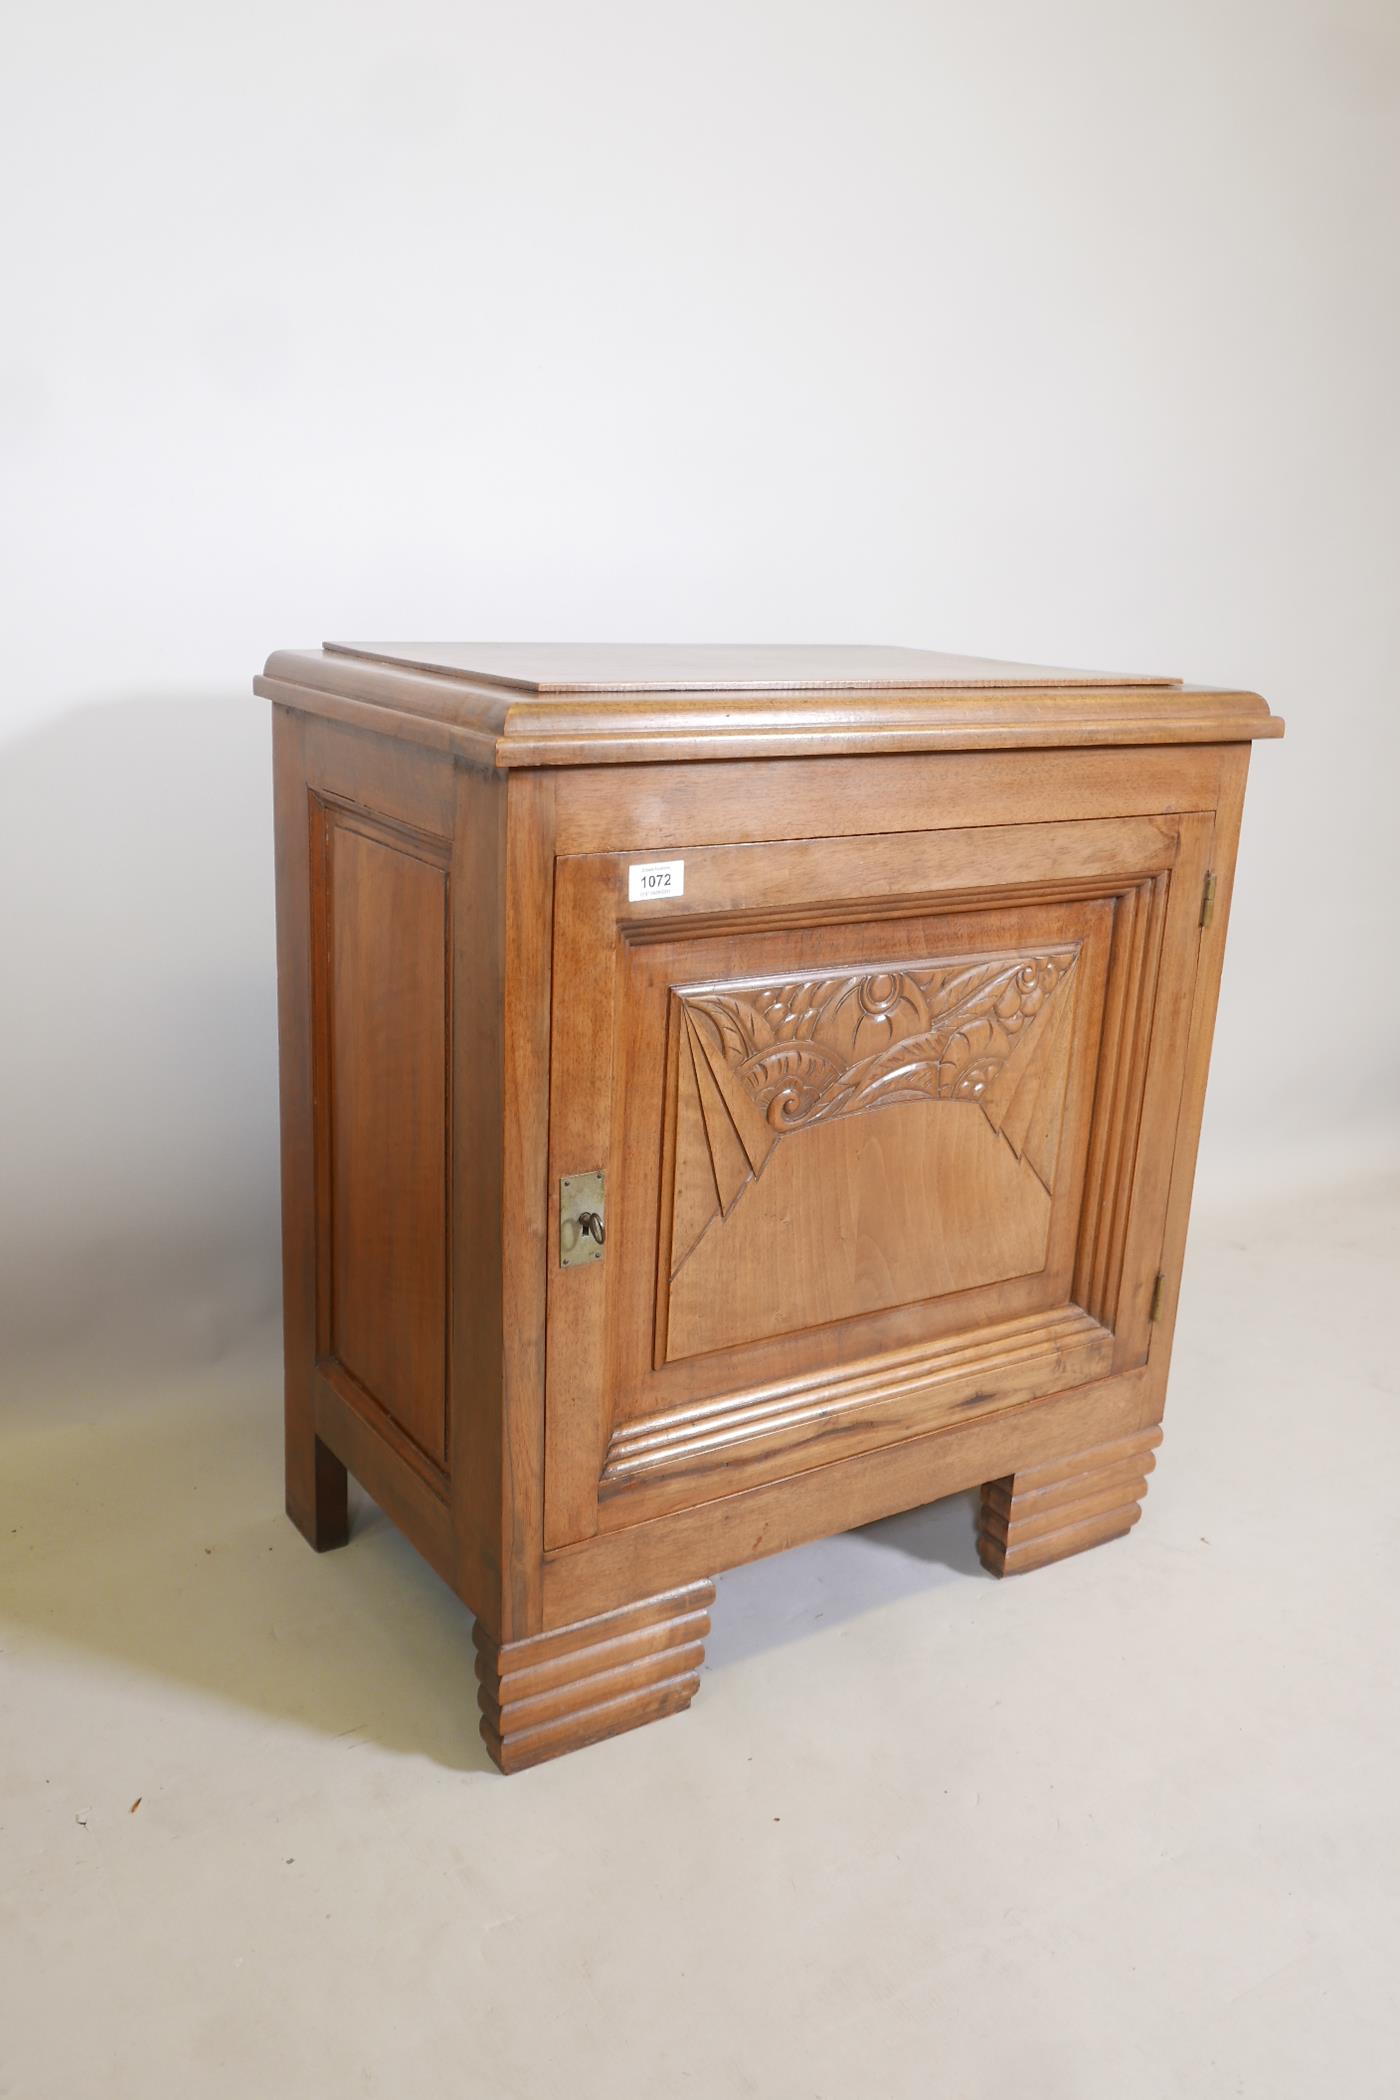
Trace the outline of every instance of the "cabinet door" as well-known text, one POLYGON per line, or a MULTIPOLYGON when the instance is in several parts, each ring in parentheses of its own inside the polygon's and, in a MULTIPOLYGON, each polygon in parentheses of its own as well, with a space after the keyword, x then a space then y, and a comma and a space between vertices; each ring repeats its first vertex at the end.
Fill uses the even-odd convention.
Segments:
POLYGON ((1161 1242, 1213 820, 1188 814, 682 849, 682 892, 628 899, 638 854, 586 854, 557 862, 550 1135, 552 1205, 546 1424, 546 1540, 553 1547, 855 1454, 1143 1362, 1161 1242), (558 1202, 562 1177, 603 1172, 606 1239, 599 1259, 563 1265, 558 1202))

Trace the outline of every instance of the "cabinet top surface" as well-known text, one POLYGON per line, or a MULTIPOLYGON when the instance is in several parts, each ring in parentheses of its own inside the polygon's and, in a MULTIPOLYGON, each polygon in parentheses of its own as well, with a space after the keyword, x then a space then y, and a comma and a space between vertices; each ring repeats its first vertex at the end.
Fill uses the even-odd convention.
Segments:
POLYGON ((894 646, 813 644, 395 643, 327 642, 326 651, 432 673, 510 687, 526 693, 747 692, 933 690, 1022 687, 1121 687, 1180 685, 1178 678, 1067 669, 894 646))
POLYGON ((319 650, 275 651, 254 689, 281 704, 345 719, 501 767, 918 750, 1231 741, 1280 735, 1283 727, 1257 695, 1234 688, 1187 685, 1174 676, 1077 670, 890 646, 765 644, 327 643, 319 650))

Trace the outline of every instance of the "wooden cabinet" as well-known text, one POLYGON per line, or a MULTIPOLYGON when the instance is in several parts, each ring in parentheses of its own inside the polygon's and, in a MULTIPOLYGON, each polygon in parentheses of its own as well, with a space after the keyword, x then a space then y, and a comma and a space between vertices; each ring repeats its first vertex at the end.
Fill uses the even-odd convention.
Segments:
POLYGON ((1121 1535, 1137 1519, 1159 1427, 1249 743, 1283 727, 1252 694, 888 650, 339 647, 273 656, 256 688, 275 702, 283 1100, 288 1509, 316 1546, 344 1541, 349 1467, 475 1612, 483 1736, 508 1770, 684 1707, 695 1693, 716 1570, 960 1489, 981 1488, 979 1550, 999 1575, 1121 1535))

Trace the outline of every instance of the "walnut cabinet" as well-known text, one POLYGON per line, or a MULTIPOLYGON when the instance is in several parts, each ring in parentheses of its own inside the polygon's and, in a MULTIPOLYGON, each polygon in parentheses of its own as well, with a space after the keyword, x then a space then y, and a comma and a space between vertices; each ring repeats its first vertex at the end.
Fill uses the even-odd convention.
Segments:
POLYGON ((696 1691, 716 1571, 958 1490, 979 1489, 979 1552, 995 1575, 1030 1569, 1129 1530, 1154 1464, 1250 743, 1283 727, 1250 693, 887 649, 337 646, 273 655, 256 689, 273 701, 278 861, 288 1512, 317 1548, 346 1540, 348 1469, 475 1614, 482 1735, 507 1771, 684 1708, 696 1691))

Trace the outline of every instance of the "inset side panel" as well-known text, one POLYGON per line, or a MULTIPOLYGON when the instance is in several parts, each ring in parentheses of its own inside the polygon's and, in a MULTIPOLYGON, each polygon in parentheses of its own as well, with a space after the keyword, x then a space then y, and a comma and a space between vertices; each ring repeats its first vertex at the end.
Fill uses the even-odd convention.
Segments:
POLYGON ((448 1467, 449 1056, 450 996, 448 844, 313 797, 313 1004, 315 1017, 317 1161, 317 1344, 323 1375, 398 1446, 441 1479, 448 1467))

